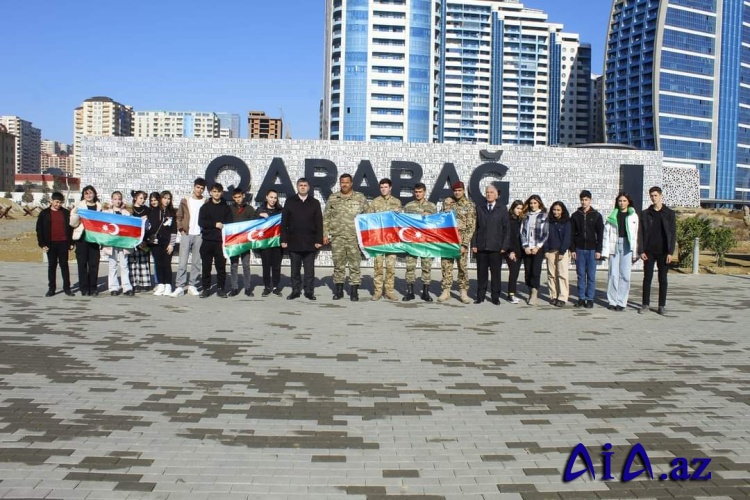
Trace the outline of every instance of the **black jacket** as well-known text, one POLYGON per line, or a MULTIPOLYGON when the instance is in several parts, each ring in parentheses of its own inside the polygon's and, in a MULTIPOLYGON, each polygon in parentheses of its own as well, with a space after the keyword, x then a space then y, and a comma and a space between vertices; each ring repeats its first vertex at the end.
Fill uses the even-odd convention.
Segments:
POLYGON ((577 249, 584 250, 593 250, 597 253, 602 253, 604 224, 603 219, 600 213, 592 208, 585 212, 581 206, 571 215, 571 242, 570 251, 574 253, 577 249))
MULTIPOLYGON (((40 212, 37 221, 36 230, 38 245, 41 248, 50 246, 51 242, 51 214, 52 210, 48 207, 40 212)), ((59 208, 62 213, 65 226, 65 232, 68 246, 72 245, 73 241, 72 237, 73 233, 73 229, 70 225, 70 211, 64 208, 59 208)))
MULTIPOLYGON (((639 224, 638 247, 637 254, 643 254, 649 247, 649 242, 653 220, 653 216, 655 212, 653 204, 641 213, 639 224)), ((663 205, 661 210, 662 214, 661 220, 663 225, 664 233, 666 234, 667 254, 672 255, 675 249, 676 235, 676 216, 674 211, 665 205, 663 205)))
POLYGON ((256 217, 255 209, 249 204, 246 203, 241 207, 235 204, 231 205, 232 217, 232 222, 240 222, 255 219, 256 217), (240 208, 243 210, 240 213, 240 208))
POLYGON ((165 211, 160 206, 159 208, 151 209, 148 215, 148 229, 146 233, 146 238, 147 242, 151 235, 157 234, 159 245, 165 245, 174 244, 176 240, 177 227, 176 216, 176 212, 171 208, 165 211))
POLYGON ((520 233, 523 222, 523 219, 519 218, 513 218, 509 216, 509 239, 508 252, 514 252, 519 259, 522 254, 522 247, 520 239, 520 233))
POLYGON ((571 246, 571 228, 572 224, 569 220, 559 221, 550 217, 549 219, 548 238, 544 246, 544 251, 546 252, 557 251, 564 254, 571 246))
POLYGON ((225 200, 221 199, 219 203, 215 203, 211 199, 200 207, 198 223, 201 229, 202 240, 206 241, 221 242, 222 240, 221 229, 216 227, 216 223, 231 223, 233 219, 232 210, 225 200))
POLYGON ((296 195, 288 199, 282 211, 281 234, 281 242, 286 244, 289 251, 303 252, 316 250, 315 243, 323 245, 323 222, 321 206, 318 200, 309 195, 304 202, 296 195))
POLYGON ((510 234, 509 219, 507 207, 501 205, 497 201, 491 213, 488 209, 487 203, 478 204, 476 208, 477 215, 476 220, 476 227, 471 242, 471 248, 476 247, 478 251, 507 251, 510 246, 510 234))
POLYGON ((266 213, 269 217, 282 213, 283 208, 278 202, 273 208, 269 208, 265 202, 256 209, 255 213, 257 218, 261 218, 260 215, 266 213))

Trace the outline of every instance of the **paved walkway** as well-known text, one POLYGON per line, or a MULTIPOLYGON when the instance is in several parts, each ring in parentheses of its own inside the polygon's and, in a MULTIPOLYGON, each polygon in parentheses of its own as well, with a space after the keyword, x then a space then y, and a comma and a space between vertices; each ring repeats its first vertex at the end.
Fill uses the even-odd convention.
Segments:
MULTIPOLYGON (((0 264, 0 498, 110 499, 121 498, 217 499, 234 498, 446 499, 455 498, 750 498, 750 341, 747 334, 750 278, 670 274, 669 316, 606 311, 601 302, 593 310, 484 304, 465 306, 454 300, 447 304, 332 301, 326 275, 315 302, 267 297, 220 299, 98 296, 44 298, 46 273, 44 264, 0 264), (619 479, 630 447, 640 442, 648 453, 657 480, 601 481, 603 444, 613 444, 612 472, 619 479), (711 457, 711 481, 659 481, 674 457, 711 457), (571 450, 580 442, 589 448, 597 476, 564 483, 561 477, 571 450)), ((639 298, 639 285, 630 296, 639 298)))

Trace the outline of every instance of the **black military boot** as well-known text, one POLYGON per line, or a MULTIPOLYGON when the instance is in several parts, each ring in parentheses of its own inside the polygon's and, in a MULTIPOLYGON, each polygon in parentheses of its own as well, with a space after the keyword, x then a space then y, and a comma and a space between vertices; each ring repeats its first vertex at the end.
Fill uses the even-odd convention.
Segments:
POLYGON ((415 299, 414 289, 414 285, 412 284, 407 284, 407 291, 405 295, 402 299, 402 301, 410 301, 415 299))
POLYGON ((358 291, 359 285, 351 285, 350 288, 350 300, 353 301, 359 301, 358 291))
POLYGON ((335 291, 333 295, 333 300, 338 300, 342 298, 343 298, 344 294, 343 288, 344 288, 343 282, 342 284, 335 284, 335 291))
POLYGON ((432 302, 433 300, 429 293, 429 286, 427 285, 423 285, 423 290, 421 295, 421 299, 424 301, 428 302, 432 302))

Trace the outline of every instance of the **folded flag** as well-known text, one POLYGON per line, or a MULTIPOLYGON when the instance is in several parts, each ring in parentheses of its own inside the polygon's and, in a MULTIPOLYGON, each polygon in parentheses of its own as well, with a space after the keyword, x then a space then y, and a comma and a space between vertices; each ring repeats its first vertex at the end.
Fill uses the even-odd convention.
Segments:
POLYGON ((257 250, 280 246, 281 226, 281 213, 264 219, 258 219, 234 223, 225 224, 222 229, 222 234, 224 254, 227 257, 234 257, 251 250, 257 250))
POLYGON ((422 215, 391 212, 356 215, 355 221, 360 247, 367 256, 372 257, 378 255, 398 253, 405 253, 417 257, 433 257, 456 258, 460 256, 460 239, 456 220, 453 212, 443 212, 426 216, 422 215))
POLYGON ((85 229, 84 240, 88 242, 108 246, 129 249, 135 248, 144 238, 146 221, 142 218, 87 209, 78 209, 78 215, 85 229))

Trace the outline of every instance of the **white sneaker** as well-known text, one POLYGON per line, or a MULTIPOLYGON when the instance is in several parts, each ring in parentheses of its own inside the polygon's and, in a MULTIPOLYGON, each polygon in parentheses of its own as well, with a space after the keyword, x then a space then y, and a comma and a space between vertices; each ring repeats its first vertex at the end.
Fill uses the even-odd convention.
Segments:
POLYGON ((164 294, 165 286, 164 284, 158 284, 155 288, 153 294, 153 295, 160 296, 164 294))
POLYGON ((166 284, 162 295, 166 296, 170 296, 172 292, 172 289, 170 284, 166 284))
POLYGON ((189 295, 196 296, 200 295, 200 293, 195 286, 189 286, 187 291, 189 295))
POLYGON ((174 291, 170 294, 169 293, 170 297, 179 297, 184 295, 185 293, 184 289, 181 287, 176 287, 174 291))
POLYGON ((515 297, 517 296, 513 295, 508 298, 508 302, 512 304, 518 304, 521 302, 515 297))

